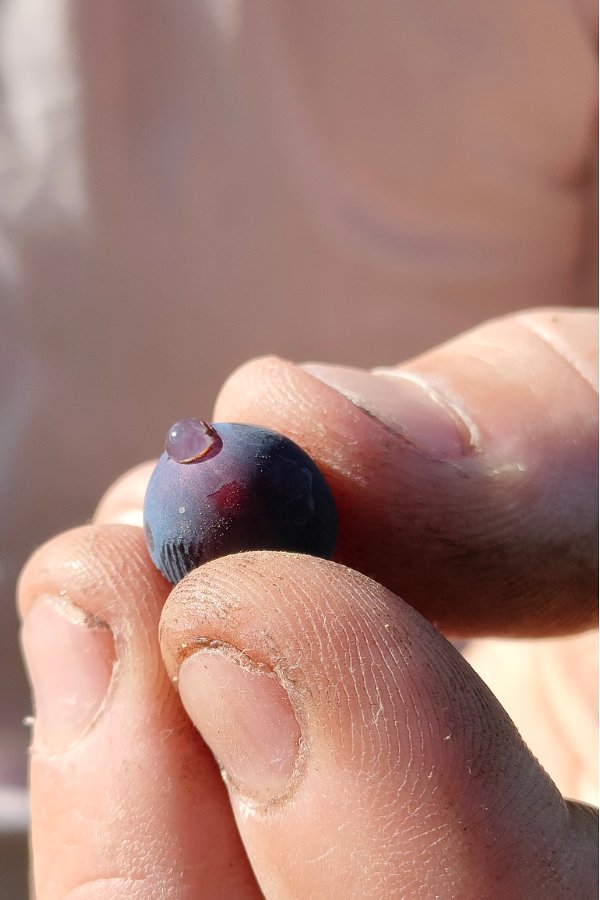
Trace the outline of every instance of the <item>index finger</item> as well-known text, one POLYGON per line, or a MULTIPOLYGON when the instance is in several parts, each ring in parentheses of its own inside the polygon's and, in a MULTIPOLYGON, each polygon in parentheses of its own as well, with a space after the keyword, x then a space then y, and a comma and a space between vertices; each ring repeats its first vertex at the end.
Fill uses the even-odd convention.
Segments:
POLYGON ((376 372, 325 366, 300 367, 276 358, 258 359, 237 370, 225 384, 216 403, 215 418, 271 427, 289 436, 311 453, 333 488, 340 515, 340 537, 335 559, 372 577, 402 597, 448 634, 535 636, 573 633, 596 625, 597 543, 597 392, 594 381, 597 350, 595 313, 555 309, 531 312, 492 321, 396 369, 376 372))
MULTIPOLYGON (((557 636, 594 627, 597 614, 597 464, 596 313, 554 309, 521 314, 487 323, 397 368, 372 372, 329 366, 300 367, 276 358, 254 360, 235 372, 224 386, 216 403, 215 418, 263 425, 288 434, 311 454, 332 485, 341 519, 336 559, 374 578, 404 598, 449 635, 557 636)), ((141 524, 141 505, 152 466, 149 462, 124 475, 101 500, 95 521, 141 524)))

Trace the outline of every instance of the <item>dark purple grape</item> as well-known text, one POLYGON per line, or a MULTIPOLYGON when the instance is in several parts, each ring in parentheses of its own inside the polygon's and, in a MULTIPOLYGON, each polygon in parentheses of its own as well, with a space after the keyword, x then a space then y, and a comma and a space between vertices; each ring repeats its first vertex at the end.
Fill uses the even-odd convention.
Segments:
POLYGON ((222 423, 210 425, 203 421, 186 419, 178 422, 168 431, 165 448, 149 481, 144 504, 144 529, 152 561, 173 585, 198 565, 220 556, 253 549, 294 551, 327 558, 333 554, 337 535, 337 514, 334 500, 326 481, 313 461, 298 445, 276 432, 244 424, 222 423))

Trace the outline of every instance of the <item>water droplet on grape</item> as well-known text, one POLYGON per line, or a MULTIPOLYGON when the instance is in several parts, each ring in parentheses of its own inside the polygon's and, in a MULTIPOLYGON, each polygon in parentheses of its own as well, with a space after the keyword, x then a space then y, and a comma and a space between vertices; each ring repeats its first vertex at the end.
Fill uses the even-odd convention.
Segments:
POLYGON ((222 443, 220 437, 212 426, 203 420, 189 419, 182 419, 175 423, 168 431, 165 443, 165 450, 170 459, 180 464, 192 464, 213 455, 221 449, 222 443))

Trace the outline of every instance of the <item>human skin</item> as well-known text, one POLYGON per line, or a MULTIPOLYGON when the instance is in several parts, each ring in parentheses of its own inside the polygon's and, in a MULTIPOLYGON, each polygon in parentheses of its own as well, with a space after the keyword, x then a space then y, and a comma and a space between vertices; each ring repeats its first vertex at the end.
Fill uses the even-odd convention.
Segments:
POLYGON ((597 811, 561 796, 595 799, 595 590, 597 467, 596 314, 554 308, 494 320, 384 374, 293 364, 273 358, 255 360, 231 375, 218 397, 213 417, 275 428, 303 445, 327 475, 340 509, 340 541, 334 562, 282 553, 240 554, 216 560, 192 572, 172 590, 150 563, 139 524, 150 463, 128 473, 103 497, 92 524, 59 536, 36 552, 21 577, 19 595, 24 647, 37 701, 31 764, 33 858, 38 899, 252 897, 552 898, 597 896, 597 811), (448 638, 469 637, 463 657, 448 638), (464 658, 468 656, 485 675, 488 687, 464 658), (513 715, 537 762, 507 714, 513 715))
POLYGON ((120 472, 159 451, 161 437, 175 416, 198 411, 206 419, 223 379, 244 360, 275 351, 287 359, 321 359, 368 367, 408 358, 486 319, 536 305, 595 304, 595 145, 597 101, 596 15, 590 0, 551 0, 523 5, 523 0, 391 3, 387 0, 214 2, 147 0, 141 17, 138 0, 4 0, 2 22, 2 154, 7 175, 0 200, 0 434, 0 491, 11 514, 0 521, 0 681, 11 689, 0 692, 0 784, 25 784, 26 733, 20 725, 30 706, 18 652, 13 583, 31 550, 55 533, 89 519, 97 499, 120 472))

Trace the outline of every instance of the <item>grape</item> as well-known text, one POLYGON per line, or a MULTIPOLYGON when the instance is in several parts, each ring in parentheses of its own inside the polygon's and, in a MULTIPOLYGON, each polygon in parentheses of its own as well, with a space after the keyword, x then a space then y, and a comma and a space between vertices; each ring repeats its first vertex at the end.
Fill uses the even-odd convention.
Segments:
POLYGON ((185 419, 174 424, 168 431, 165 447, 148 484, 144 505, 144 530, 151 557, 155 565, 171 583, 175 584, 190 571, 205 562, 224 555, 249 550, 286 550, 330 558, 335 548, 338 525, 335 502, 327 482, 311 458, 291 440, 273 431, 245 424, 221 423, 211 425, 201 420, 185 419))

